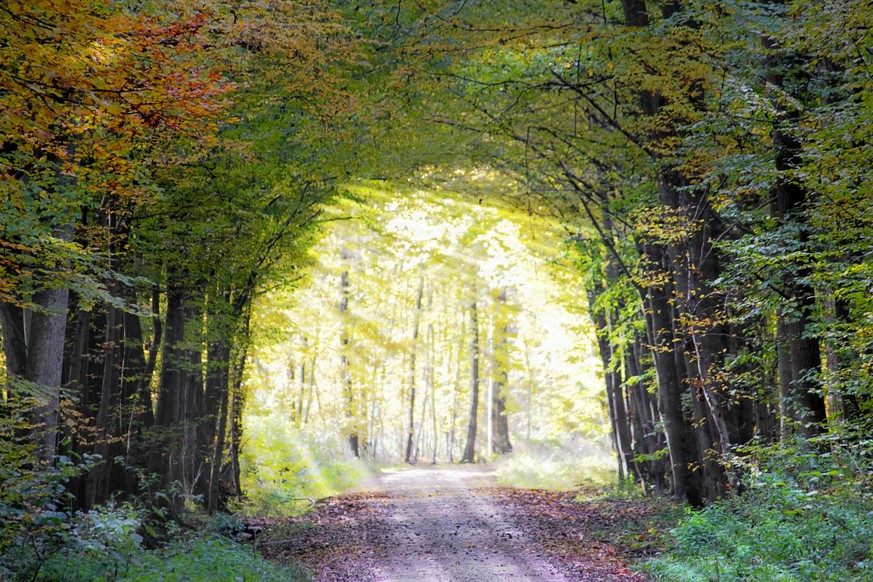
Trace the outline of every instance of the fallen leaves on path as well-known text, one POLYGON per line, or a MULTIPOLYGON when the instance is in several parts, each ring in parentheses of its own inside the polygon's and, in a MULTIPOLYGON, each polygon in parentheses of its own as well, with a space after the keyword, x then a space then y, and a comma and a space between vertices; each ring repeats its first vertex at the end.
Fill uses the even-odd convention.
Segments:
MULTIPOLYGON (((485 496, 502 508, 506 519, 525 540, 524 551, 554 565, 565 579, 587 582, 602 581, 644 582, 647 578, 629 569, 628 564, 657 553, 660 544, 658 516, 664 505, 644 500, 598 500, 576 501, 578 493, 492 487, 470 489, 468 494, 485 496)), ((312 512, 298 517, 275 519, 261 518, 248 521, 249 528, 264 531, 257 541, 258 550, 267 558, 278 563, 300 562, 319 581, 379 580, 386 544, 392 543, 391 496, 385 493, 358 493, 331 498, 318 503, 312 512)))
POLYGON ((248 520, 248 526, 252 529, 263 529, 263 534, 257 541, 258 548, 264 557, 277 563, 288 564, 299 562, 320 581, 372 580, 377 567, 377 557, 386 537, 386 518, 388 510, 382 493, 357 493, 327 499, 317 503, 313 511, 302 516, 285 518, 260 518, 248 520))
POLYGON ((531 541, 529 552, 542 552, 552 559, 563 562, 566 568, 583 580, 604 580, 643 581, 647 578, 628 569, 627 564, 656 555, 661 548, 664 525, 660 520, 667 500, 645 499, 594 499, 577 501, 580 492, 562 492, 526 489, 493 488, 491 495, 528 535, 531 541))

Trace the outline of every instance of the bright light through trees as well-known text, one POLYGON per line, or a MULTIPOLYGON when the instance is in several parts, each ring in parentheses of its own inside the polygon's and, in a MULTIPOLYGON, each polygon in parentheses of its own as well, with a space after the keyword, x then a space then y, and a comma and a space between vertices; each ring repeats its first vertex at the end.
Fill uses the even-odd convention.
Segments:
MULTIPOLYGON (((257 443, 261 431, 310 436, 320 442, 345 443, 350 435, 357 435, 360 455, 383 462, 404 461, 408 438, 412 434, 411 461, 459 462, 466 443, 471 393, 471 304, 477 304, 479 367, 479 395, 476 459, 506 448, 506 442, 545 441, 564 445, 578 438, 602 444, 608 431, 599 361, 589 320, 569 290, 579 287, 578 275, 562 255, 562 232, 546 220, 487 206, 454 193, 371 186, 352 188, 352 194, 367 198, 366 205, 347 200, 330 209, 321 240, 312 250, 314 263, 308 274, 291 288, 278 289, 260 298, 254 311, 255 347, 248 381, 247 434, 257 443), (347 309, 341 312, 341 280, 347 280, 347 309)), ((270 455, 249 444, 248 463, 255 465, 270 455)))

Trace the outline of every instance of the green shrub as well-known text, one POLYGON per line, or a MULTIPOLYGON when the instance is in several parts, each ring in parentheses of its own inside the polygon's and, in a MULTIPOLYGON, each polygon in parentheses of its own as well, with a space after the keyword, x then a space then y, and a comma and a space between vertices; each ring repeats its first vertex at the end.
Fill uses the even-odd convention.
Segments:
POLYGON ((36 448, 29 436, 33 429, 32 422, 33 411, 41 404, 38 399, 19 398, 14 401, 0 404, 2 411, 0 415, 0 579, 36 575, 44 561, 69 543, 72 526, 68 509, 69 495, 65 488, 69 479, 84 472, 100 459, 95 455, 75 459, 65 455, 58 456, 53 464, 39 462, 36 458, 36 448))
MULTIPOLYGON (((203 516, 191 515, 185 517, 205 526, 194 533, 171 527, 164 528, 172 535, 169 544, 158 550, 145 550, 140 532, 145 528, 145 512, 128 503, 120 504, 111 503, 85 512, 34 511, 35 517, 28 519, 26 528, 20 523, 14 528, 6 524, 3 530, 15 534, 9 539, 3 539, 0 555, 0 580, 42 580, 55 582, 126 581, 284 581, 309 580, 308 574, 299 567, 278 567, 266 561, 250 547, 235 542, 244 526, 236 516, 225 514, 203 516), (42 523, 48 516, 52 518, 52 524, 42 523)), ((44 506, 52 498, 36 496, 44 506)))
POLYGON ((700 510, 690 510, 673 533, 677 548, 672 554, 648 562, 644 569, 660 580, 774 581, 779 580, 873 580, 873 502, 869 492, 859 491, 851 474, 862 480, 866 471, 860 470, 855 459, 851 472, 842 462, 843 454, 834 446, 819 454, 796 446, 755 452, 755 464, 746 466, 745 492, 700 510))
POLYGON ((235 581, 291 582, 311 579, 300 567, 280 567, 268 562, 250 548, 220 537, 209 537, 182 539, 159 551, 132 550, 123 555, 118 553, 105 553, 92 550, 66 551, 55 555, 44 564, 37 580, 66 581, 70 582, 103 581, 149 582, 158 581, 183 581, 188 582, 235 581))

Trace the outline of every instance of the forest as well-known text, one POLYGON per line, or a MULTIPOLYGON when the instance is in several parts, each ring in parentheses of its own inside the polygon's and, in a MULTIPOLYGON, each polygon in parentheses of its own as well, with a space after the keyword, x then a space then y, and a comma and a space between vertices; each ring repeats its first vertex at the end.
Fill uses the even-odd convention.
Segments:
POLYGON ((152 579, 173 559, 182 579, 212 579, 184 561, 186 554, 249 573, 234 579, 295 579, 220 532, 244 530, 240 516, 288 512, 338 494, 381 465, 496 463, 515 477, 534 468, 566 471, 563 486, 584 483, 641 504, 664 499, 683 513, 659 530, 660 549, 632 566, 657 580, 873 580, 873 185, 873 4, 868 0, 373 0, 5 0, 0 6, 0 489, 0 580, 152 579), (216 538, 197 538, 197 529, 217 531, 216 538))

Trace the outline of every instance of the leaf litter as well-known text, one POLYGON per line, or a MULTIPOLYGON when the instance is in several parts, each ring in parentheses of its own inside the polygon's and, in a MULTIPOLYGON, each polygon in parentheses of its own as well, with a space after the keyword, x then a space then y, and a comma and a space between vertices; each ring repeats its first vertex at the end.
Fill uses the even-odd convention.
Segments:
POLYGON ((645 582, 648 578, 630 569, 631 563, 658 554, 663 543, 662 532, 667 526, 659 521, 664 506, 649 501, 599 498, 576 501, 580 493, 494 487, 490 474, 455 468, 418 468, 393 474, 380 480, 377 490, 351 493, 320 501, 309 514, 285 518, 258 518, 247 521, 250 529, 263 532, 255 541, 260 552, 268 559, 281 564, 299 563, 309 570, 316 581, 449 580, 549 580, 645 582))

